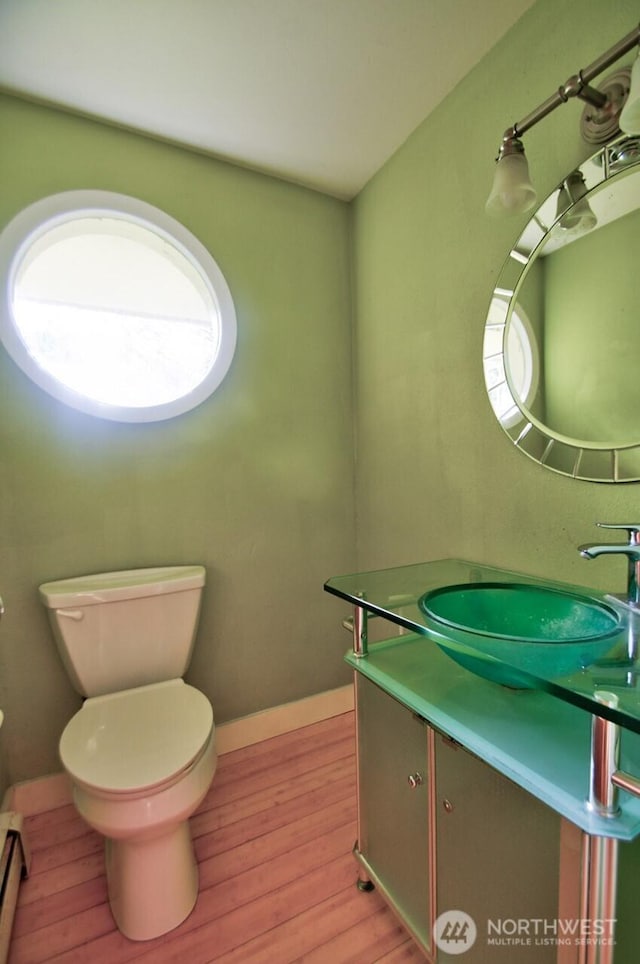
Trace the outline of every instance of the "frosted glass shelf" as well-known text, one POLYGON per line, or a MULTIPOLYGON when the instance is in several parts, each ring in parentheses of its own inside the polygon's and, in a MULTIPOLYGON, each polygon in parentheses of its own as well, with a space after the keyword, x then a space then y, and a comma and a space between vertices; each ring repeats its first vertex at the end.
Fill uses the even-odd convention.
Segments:
MULTIPOLYGON (((589 793, 590 717, 575 707, 539 691, 515 691, 486 681, 458 667, 436 647, 425 646, 422 638, 415 634, 409 634, 373 644, 366 660, 348 652, 346 660, 355 670, 375 683, 401 703, 589 834, 633 841, 640 832, 640 798, 622 794, 620 813, 613 818, 599 816, 584 806, 589 793)), ((621 761, 623 768, 635 773, 640 772, 640 736, 627 732, 621 736, 621 761)))
POLYGON ((466 657, 487 659, 516 673, 528 687, 539 690, 640 733, 640 659, 638 655, 640 644, 640 615, 632 612, 612 597, 581 586, 554 581, 456 559, 446 559, 383 570, 333 577, 325 583, 325 590, 372 614, 377 615, 424 637, 425 644, 436 644, 455 658, 466 657), (424 592, 446 586, 483 582, 524 583, 574 591, 598 600, 616 609, 620 617, 620 630, 609 637, 592 662, 562 675, 537 660, 533 666, 526 646, 443 626, 428 618, 417 605, 424 592), (618 700, 617 708, 598 701, 597 694, 603 691, 615 694, 618 700))

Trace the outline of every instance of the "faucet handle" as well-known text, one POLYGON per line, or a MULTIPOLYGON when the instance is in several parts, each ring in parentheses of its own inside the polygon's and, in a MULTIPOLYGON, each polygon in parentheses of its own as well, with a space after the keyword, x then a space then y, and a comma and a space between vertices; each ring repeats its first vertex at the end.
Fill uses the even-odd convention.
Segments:
POLYGON ((602 528, 626 531, 630 545, 635 545, 640 543, 640 524, 614 524, 598 522, 595 525, 602 528))

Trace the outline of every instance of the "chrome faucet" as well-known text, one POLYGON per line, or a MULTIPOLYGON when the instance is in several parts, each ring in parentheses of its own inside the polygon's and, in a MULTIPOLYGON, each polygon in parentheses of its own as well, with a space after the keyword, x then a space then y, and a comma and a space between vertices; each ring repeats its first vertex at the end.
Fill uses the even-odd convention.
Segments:
POLYGON ((591 559, 601 555, 610 554, 623 555, 627 557, 628 569, 626 603, 636 609, 640 609, 640 524, 616 524, 596 523, 597 527, 626 531, 628 536, 628 544, 589 544, 578 547, 580 553, 584 558, 591 559))

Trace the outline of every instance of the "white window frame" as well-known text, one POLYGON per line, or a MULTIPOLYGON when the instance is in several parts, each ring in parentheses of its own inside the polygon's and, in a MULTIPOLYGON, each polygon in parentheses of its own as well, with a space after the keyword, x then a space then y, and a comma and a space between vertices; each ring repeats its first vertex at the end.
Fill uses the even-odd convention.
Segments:
POLYGON ((126 422, 152 422, 173 418, 198 406, 216 390, 228 372, 235 352, 237 333, 236 315, 232 296, 223 274, 209 251, 186 227, 166 213, 152 205, 135 198, 113 192, 94 190, 79 190, 61 193, 40 199, 17 214, 0 234, 0 339, 12 359, 32 381, 51 396, 82 412, 110 420, 126 422), (198 273, 218 310, 220 330, 217 356, 204 379, 186 394, 167 402, 145 406, 127 406, 106 404, 79 394, 42 368, 29 353, 22 339, 14 317, 13 298, 15 280, 21 264, 33 244, 53 228, 82 217, 105 217, 123 219, 152 231, 184 256, 198 273))

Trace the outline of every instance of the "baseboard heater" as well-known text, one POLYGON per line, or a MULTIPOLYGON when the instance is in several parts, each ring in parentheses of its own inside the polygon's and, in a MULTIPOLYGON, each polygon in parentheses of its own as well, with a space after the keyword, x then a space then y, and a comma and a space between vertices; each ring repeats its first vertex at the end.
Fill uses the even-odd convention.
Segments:
POLYGON ((0 813, 0 964, 5 964, 8 957, 13 922, 21 879, 27 876, 29 868, 29 854, 24 835, 22 815, 11 811, 0 813))

